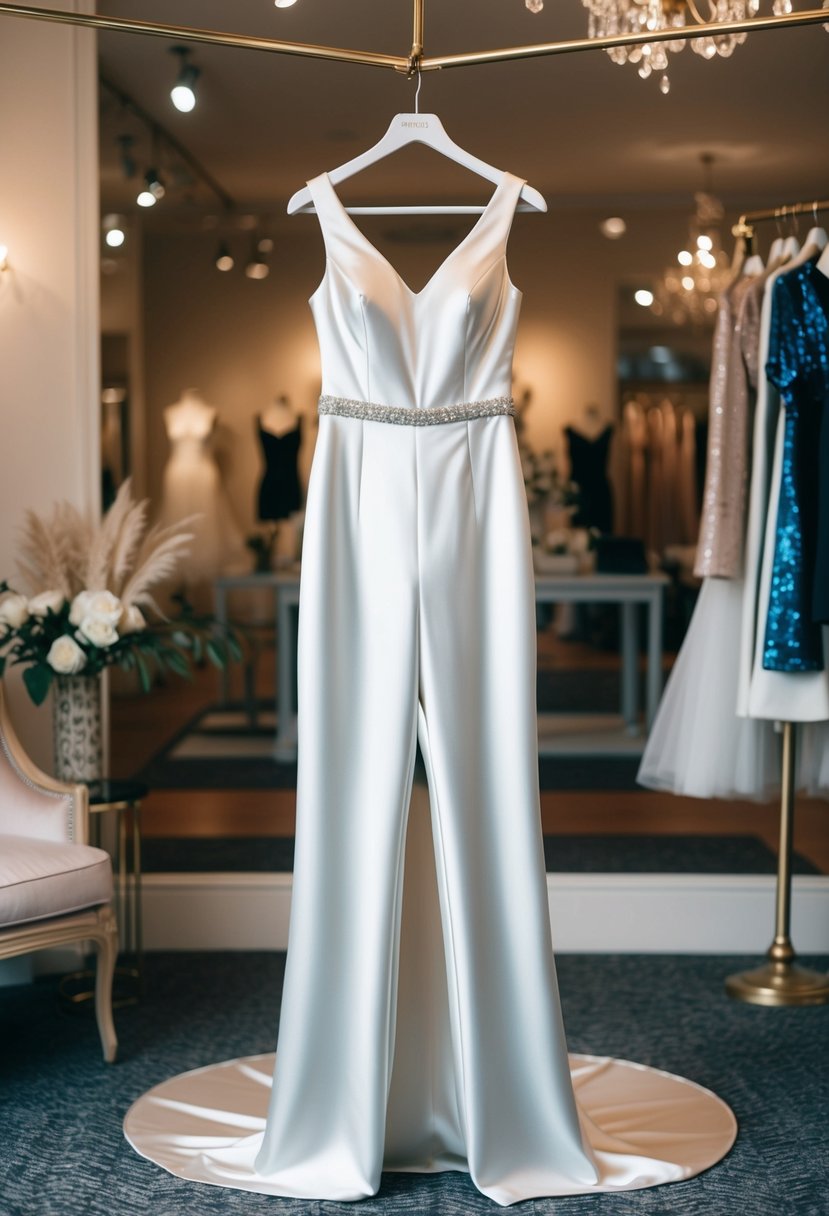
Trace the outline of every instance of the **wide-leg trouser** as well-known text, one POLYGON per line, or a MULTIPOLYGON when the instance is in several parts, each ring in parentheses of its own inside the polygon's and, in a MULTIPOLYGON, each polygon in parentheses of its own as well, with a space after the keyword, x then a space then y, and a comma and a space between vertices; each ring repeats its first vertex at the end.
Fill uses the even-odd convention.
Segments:
POLYGON ((322 416, 308 492, 300 601, 298 802, 293 898, 273 1094, 257 1170, 289 1195, 352 1200, 377 1192, 381 1169, 468 1169, 477 1187, 501 1205, 562 1189, 563 1180, 589 1185, 597 1175, 582 1138, 569 1073, 552 950, 539 809, 535 691, 535 625, 532 564, 526 504, 513 420, 503 415, 422 427, 322 416), (412 783, 418 739, 428 775, 428 797, 412 783))

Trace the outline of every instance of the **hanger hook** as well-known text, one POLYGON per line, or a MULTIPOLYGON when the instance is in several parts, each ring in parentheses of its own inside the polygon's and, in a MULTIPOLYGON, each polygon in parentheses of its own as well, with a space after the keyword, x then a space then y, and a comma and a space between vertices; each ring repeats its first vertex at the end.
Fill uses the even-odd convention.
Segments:
POLYGON ((417 73, 417 84, 415 92, 415 97, 414 112, 419 115, 419 97, 422 81, 421 69, 419 63, 418 64, 416 69, 417 73))

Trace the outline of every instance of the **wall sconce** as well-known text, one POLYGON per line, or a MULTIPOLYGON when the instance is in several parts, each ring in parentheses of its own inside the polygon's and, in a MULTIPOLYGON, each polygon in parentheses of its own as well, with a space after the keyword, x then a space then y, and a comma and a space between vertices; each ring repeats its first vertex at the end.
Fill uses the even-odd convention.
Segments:
POLYGON ((10 269, 8 258, 8 247, 4 244, 0 244, 0 274, 10 269))

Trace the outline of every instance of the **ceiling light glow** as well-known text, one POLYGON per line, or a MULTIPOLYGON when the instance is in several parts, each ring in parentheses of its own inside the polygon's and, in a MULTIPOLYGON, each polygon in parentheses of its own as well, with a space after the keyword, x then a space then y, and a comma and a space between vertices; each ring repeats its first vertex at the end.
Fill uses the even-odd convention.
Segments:
POLYGON ((599 227, 602 234, 608 239, 614 240, 622 237, 626 232, 627 226, 625 221, 622 217, 614 216, 601 221, 599 227))
POLYGON ((635 303, 643 307, 649 307, 653 304, 654 298, 653 293, 647 289, 638 289, 634 294, 635 303))
POLYGON ((200 69, 189 61, 190 50, 185 46, 172 47, 170 51, 180 59, 180 67, 178 76, 172 89, 170 95, 175 107, 182 113, 189 113, 195 108, 196 102, 195 84, 200 74, 200 69))

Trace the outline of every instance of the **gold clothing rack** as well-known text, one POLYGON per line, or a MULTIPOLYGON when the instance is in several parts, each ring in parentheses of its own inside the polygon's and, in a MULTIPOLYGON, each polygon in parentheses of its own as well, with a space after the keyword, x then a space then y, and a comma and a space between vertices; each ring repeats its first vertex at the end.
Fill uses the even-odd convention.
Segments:
MULTIPOLYGON (((750 1003, 766 1005, 812 1005, 829 1003, 829 975, 799 966, 790 936, 793 834, 796 785, 796 722, 782 722, 781 805, 776 892, 775 935, 767 954, 767 961, 759 969, 730 976, 726 981, 726 990, 730 996, 750 1003)), ((793 216, 829 211, 829 199, 817 199, 742 213, 732 233, 750 244, 754 235, 754 224, 771 220, 782 221, 793 216)))
POLYGON ((819 199, 809 202, 799 202, 783 205, 778 207, 755 210, 743 213, 732 229, 733 236, 751 238, 754 234, 755 223, 773 220, 781 222, 791 217, 829 211, 829 199, 819 199))
POLYGON ((424 55, 424 0, 413 0, 412 45, 408 55, 398 55, 257 37, 244 34, 89 13, 80 13, 0 1, 0 14, 32 20, 164 38, 173 41, 203 43, 391 69, 407 75, 418 72, 637 45, 667 41, 683 41, 699 38, 827 23, 827 12, 821 9, 752 18, 744 21, 710 22, 676 29, 567 40, 433 56, 424 55))

